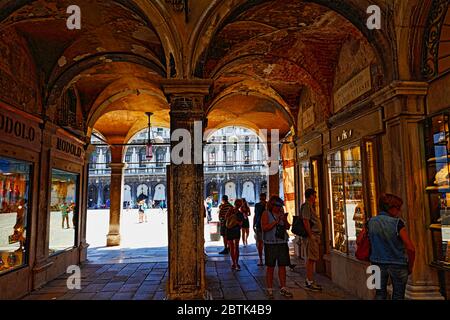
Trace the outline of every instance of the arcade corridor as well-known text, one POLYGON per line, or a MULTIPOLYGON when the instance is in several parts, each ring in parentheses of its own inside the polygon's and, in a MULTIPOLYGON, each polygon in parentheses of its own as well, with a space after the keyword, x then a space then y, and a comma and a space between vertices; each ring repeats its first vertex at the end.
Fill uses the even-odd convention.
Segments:
POLYGON ((257 234, 268 245, 267 264, 288 265, 288 244, 292 261, 299 261, 296 272, 288 271, 288 285, 281 290, 288 296, 291 288, 295 299, 374 299, 376 292, 367 282, 370 264, 401 265, 401 298, 416 300, 441 300, 450 299, 450 89, 450 0, 19 0, 0 0, 0 299, 62 298, 153 299, 185 300, 213 298, 262 299, 264 269, 256 267, 254 253, 244 254, 243 270, 237 274, 236 241, 243 230, 250 229, 251 210, 263 192, 270 201, 261 203, 257 234), (127 259, 119 252, 144 230, 137 225, 128 235, 122 232, 125 223, 143 224, 146 209, 165 209, 164 232, 156 234, 164 246, 146 262, 145 251, 154 245, 150 241, 127 259), (236 260, 232 263, 208 248, 207 211, 217 207, 225 195, 231 203, 224 198, 222 217, 216 219, 217 251, 221 249, 220 227, 236 260), (368 232, 370 237, 396 245, 373 245, 362 258, 358 253, 367 223, 382 221, 387 225, 368 232), (83 266, 83 290, 69 294, 63 283, 68 268, 83 266), (104 210, 99 227, 89 228, 88 210, 104 210), (295 237, 289 225, 298 217, 311 227, 295 237), (306 294, 301 284, 320 290, 313 280, 314 274, 325 289, 322 294, 306 294), (308 280, 299 258, 308 258, 308 280), (94 250, 119 251, 116 257, 94 250), (248 197, 249 207, 239 199, 248 197))

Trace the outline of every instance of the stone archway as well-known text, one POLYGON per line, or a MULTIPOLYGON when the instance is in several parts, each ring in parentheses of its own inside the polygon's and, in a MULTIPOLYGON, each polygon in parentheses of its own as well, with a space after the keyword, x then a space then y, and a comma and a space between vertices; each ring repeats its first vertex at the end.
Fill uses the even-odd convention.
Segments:
POLYGON ((255 187, 253 182, 251 181, 245 181, 242 188, 242 198, 245 198, 246 200, 249 204, 253 204, 256 203, 255 192, 255 187))
POLYGON ((227 195, 229 199, 230 202, 232 202, 237 199, 237 192, 236 185, 234 182, 230 181, 225 184, 225 195, 227 195))

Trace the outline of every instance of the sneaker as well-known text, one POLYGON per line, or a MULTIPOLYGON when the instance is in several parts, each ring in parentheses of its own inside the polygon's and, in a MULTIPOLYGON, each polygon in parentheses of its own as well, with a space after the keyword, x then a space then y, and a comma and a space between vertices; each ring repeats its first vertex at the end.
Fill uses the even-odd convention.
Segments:
POLYGON ((284 287, 285 288, 281 288, 280 293, 281 295, 286 297, 288 298, 292 298, 293 296, 293 294, 284 287))
POLYGON ((318 285, 313 281, 314 282, 309 282, 307 279, 305 282, 305 285, 308 290, 315 291, 321 291, 322 289, 323 288, 319 285, 318 285))
POLYGON ((229 252, 229 251, 227 248, 219 252, 219 254, 228 254, 229 252))
POLYGON ((274 298, 273 291, 273 289, 267 289, 267 295, 269 300, 270 298, 270 300, 274 298))

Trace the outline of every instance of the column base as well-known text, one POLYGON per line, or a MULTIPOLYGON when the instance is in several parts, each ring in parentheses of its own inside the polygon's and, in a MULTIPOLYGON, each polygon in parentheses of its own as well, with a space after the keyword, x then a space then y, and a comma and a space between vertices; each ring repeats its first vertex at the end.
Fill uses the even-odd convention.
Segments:
POLYGON ((433 285, 426 285, 428 284, 420 285, 415 284, 417 285, 408 284, 406 288, 406 291, 405 298, 409 300, 444 300, 444 297, 441 295, 439 286, 433 285))
POLYGON ((195 292, 186 292, 174 293, 170 293, 166 296, 166 300, 213 300, 211 293, 207 290, 206 289, 203 293, 199 291, 195 292))
POLYGON ((107 237, 107 245, 108 247, 113 246, 119 246, 120 244, 120 234, 108 234, 107 237))

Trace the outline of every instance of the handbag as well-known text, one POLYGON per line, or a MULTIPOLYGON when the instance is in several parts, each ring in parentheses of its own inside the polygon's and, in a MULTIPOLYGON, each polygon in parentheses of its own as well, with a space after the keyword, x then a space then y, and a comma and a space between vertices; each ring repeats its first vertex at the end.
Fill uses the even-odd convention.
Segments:
POLYGON ((284 226, 283 225, 277 224, 276 227, 275 237, 279 239, 280 239, 284 240, 286 236, 286 230, 284 226))
POLYGON ((366 223, 365 227, 363 228, 357 237, 356 242, 357 248, 355 254, 355 255, 358 260, 365 261, 369 261, 370 257, 370 252, 371 246, 369 236, 368 224, 366 223))

